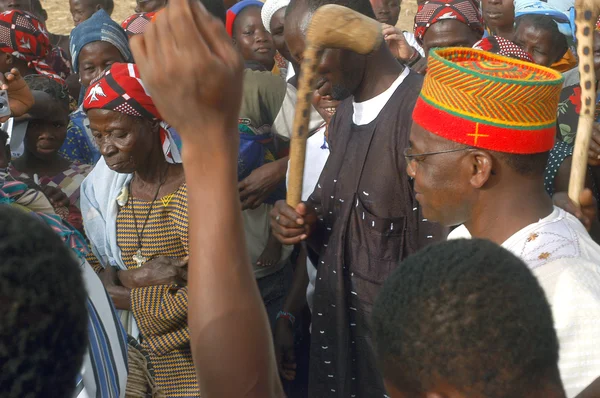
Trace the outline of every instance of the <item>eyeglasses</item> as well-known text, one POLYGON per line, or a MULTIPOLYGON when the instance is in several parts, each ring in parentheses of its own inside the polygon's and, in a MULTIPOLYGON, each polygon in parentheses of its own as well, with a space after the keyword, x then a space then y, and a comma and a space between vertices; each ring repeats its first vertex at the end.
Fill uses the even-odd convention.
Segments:
POLYGON ((412 148, 409 147, 404 150, 403 154, 410 173, 414 174, 417 169, 417 165, 424 160, 426 157, 441 154, 457 152, 472 149, 471 147, 465 147, 446 150, 442 151, 413 154, 409 153, 412 148))

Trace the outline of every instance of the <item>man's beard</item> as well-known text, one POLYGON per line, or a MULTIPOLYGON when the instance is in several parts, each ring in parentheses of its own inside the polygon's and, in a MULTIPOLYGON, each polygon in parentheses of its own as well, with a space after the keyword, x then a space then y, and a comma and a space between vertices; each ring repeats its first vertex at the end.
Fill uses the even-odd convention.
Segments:
POLYGON ((341 101, 351 96, 352 94, 348 89, 340 85, 334 85, 332 86, 331 95, 332 99, 339 101, 341 101))

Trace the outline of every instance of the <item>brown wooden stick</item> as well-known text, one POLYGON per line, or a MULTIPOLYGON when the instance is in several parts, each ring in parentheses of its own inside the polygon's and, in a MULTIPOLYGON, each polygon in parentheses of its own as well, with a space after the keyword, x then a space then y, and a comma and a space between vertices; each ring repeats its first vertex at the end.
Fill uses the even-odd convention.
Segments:
POLYGON ((301 200, 306 147, 306 142, 309 133, 308 129, 310 113, 310 107, 313 94, 314 83, 317 75, 317 69, 323 50, 327 48, 345 49, 362 54, 368 54, 379 48, 383 40, 380 23, 348 8, 336 5, 326 5, 321 7, 314 13, 307 31, 306 44, 299 80, 298 91, 290 153, 290 166, 287 193, 287 203, 294 208, 301 200))
POLYGON ((579 197, 584 187, 587 169, 588 150, 593 128, 596 94, 596 80, 593 62, 593 44, 594 28, 598 15, 598 9, 594 0, 576 0, 576 25, 577 49, 579 60, 580 81, 581 89, 581 107, 571 169, 568 195, 573 202, 579 205, 579 197))

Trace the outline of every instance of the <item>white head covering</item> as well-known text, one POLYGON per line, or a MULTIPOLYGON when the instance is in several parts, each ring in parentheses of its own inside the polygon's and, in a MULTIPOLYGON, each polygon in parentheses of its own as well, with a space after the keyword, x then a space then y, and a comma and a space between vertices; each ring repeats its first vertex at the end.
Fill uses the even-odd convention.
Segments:
POLYGON ((290 0, 266 0, 261 10, 261 17, 265 28, 270 34, 271 32, 270 25, 272 17, 276 12, 282 8, 286 7, 290 4, 290 0))

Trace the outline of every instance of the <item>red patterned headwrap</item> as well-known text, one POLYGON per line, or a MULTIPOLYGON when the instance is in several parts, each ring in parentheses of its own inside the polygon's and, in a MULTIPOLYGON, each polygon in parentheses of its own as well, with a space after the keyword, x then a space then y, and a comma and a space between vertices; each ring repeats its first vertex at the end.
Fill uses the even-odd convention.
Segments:
POLYGON ((533 63, 534 61, 531 55, 513 42, 505 38, 498 36, 488 36, 475 44, 472 48, 486 51, 500 55, 521 60, 524 61, 533 63))
POLYGON ((51 68, 44 60, 51 49, 51 45, 49 37, 44 24, 31 14, 21 11, 13 10, 0 13, 0 51, 8 53, 21 60, 28 62, 29 67, 33 68, 39 73, 47 76, 63 84, 63 79, 55 72, 51 68))
POLYGON ((416 40, 421 44, 423 43, 423 38, 430 26, 442 20, 456 20, 465 24, 471 29, 482 36, 484 31, 484 25, 480 10, 473 0, 430 0, 419 6, 415 18, 415 23, 414 32, 416 40))
POLYGON ((430 50, 428 61, 428 72, 413 112, 413 122, 432 133, 454 142, 505 153, 528 154, 547 152, 554 146, 558 102, 564 79, 559 72, 537 65, 475 49, 451 47, 430 50))
POLYGON ((151 22, 156 13, 157 12, 149 12, 147 13, 138 13, 132 15, 122 22, 121 26, 126 32, 129 37, 140 34, 144 33, 147 27, 151 22))
POLYGON ((152 99, 141 81, 137 66, 131 63, 114 63, 106 70, 103 76, 93 81, 87 89, 82 106, 86 112, 92 109, 105 109, 136 117, 161 121, 161 141, 167 161, 171 163, 181 163, 178 141, 173 137, 171 128, 164 123, 152 99))

